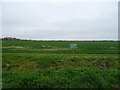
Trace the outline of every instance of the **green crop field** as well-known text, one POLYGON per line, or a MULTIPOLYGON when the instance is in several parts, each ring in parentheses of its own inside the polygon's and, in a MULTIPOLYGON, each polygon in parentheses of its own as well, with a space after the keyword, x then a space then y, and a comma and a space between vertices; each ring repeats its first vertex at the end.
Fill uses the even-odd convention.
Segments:
POLYGON ((2 78, 3 88, 120 88, 120 73, 119 71, 120 67, 120 63, 118 55, 119 50, 118 43, 119 42, 111 41, 93 41, 95 42, 87 41, 37 41, 15 40, 2 40, 2 75, 3 73, 2 78), (77 44, 77 48, 74 49, 70 48, 70 44, 77 44))

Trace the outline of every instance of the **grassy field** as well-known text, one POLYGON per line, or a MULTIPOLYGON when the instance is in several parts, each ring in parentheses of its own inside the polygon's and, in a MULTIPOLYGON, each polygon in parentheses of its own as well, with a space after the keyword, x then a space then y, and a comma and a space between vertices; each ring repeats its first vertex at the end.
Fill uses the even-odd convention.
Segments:
POLYGON ((70 54, 72 53, 72 49, 70 48, 70 44, 74 44, 74 43, 78 45, 78 47, 75 51, 75 54, 117 54, 118 52, 118 42, 72 42, 62 41, 64 42, 56 41, 21 41, 13 40, 5 41, 6 40, 2 41, 3 49, 3 53, 50 53, 54 54, 52 53, 61 54, 70 54))
POLYGON ((3 84, 3 88, 120 88, 120 73, 119 71, 120 67, 120 63, 118 55, 118 42, 92 42, 68 41, 32 41, 12 40, 3 40, 2 43, 2 56, 3 84), (77 48, 74 51, 74 55, 73 53, 73 49, 70 48, 70 44, 77 44, 77 48))

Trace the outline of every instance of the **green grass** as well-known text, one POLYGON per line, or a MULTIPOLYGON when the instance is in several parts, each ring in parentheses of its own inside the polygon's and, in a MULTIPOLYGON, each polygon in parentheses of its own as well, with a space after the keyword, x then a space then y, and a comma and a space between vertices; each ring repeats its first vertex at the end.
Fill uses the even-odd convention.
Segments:
POLYGON ((118 43, 116 42, 74 42, 70 41, 70 42, 65 41, 59 42, 61 41, 29 41, 9 40, 3 40, 2 55, 2 61, 3 79, 3 88, 120 88, 120 81, 119 83, 120 72, 118 72, 120 69, 120 63, 118 55, 118 43), (75 50, 75 54, 73 54, 73 52, 69 45, 69 44, 74 43, 78 44, 78 48, 75 50))
POLYGON ((3 69, 8 70, 24 70, 22 71, 26 70, 29 71, 29 70, 31 71, 44 69, 48 68, 47 69, 51 68, 52 69, 59 69, 73 67, 73 68, 80 67, 84 67, 101 68, 105 69, 108 68, 120 68, 117 55, 108 55, 110 54, 106 55, 96 55, 98 54, 94 55, 67 55, 61 54, 63 55, 32 55, 26 54, 28 55, 11 54, 3 54, 2 59, 3 57, 3 66, 2 64, 3 69), (10 65, 7 65, 8 64, 10 65))
POLYGON ((73 41, 75 42, 61 41, 62 42, 58 41, 27 41, 11 40, 4 40, 2 41, 3 47, 3 53, 50 53, 54 54, 52 53, 65 54, 71 54, 73 52, 71 48, 70 49, 70 44, 77 44, 79 48, 75 49, 75 53, 78 54, 117 54, 118 52, 118 42, 89 42, 91 41, 87 42, 81 42, 73 41), (46 50, 43 50, 44 49, 46 50))
POLYGON ((119 87, 118 82, 118 77, 120 77, 120 73, 115 69, 102 70, 98 69, 84 68, 66 68, 68 69, 54 70, 48 69, 37 72, 32 72, 10 71, 11 72, 4 71, 3 74, 3 87, 6 88, 12 88, 10 87, 19 88, 117 88, 119 87))

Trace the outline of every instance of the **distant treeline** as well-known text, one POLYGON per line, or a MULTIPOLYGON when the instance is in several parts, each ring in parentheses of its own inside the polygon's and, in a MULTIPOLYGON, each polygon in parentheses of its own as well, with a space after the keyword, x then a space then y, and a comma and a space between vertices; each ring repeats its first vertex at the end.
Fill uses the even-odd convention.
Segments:
POLYGON ((21 39, 10 37, 3 37, 5 38, 1 38, 1 40, 21 40, 21 39))
POLYGON ((5 38, 0 38, 0 40, 20 40, 33 41, 62 41, 60 42, 65 41, 69 41, 67 42, 71 41, 69 42, 74 41, 72 42, 77 41, 81 41, 82 42, 86 41, 97 42, 101 42, 99 41, 104 42, 108 41, 111 42, 116 41, 116 42, 120 41, 120 40, 33 40, 29 39, 31 40, 25 39, 21 39, 13 37, 3 37, 5 38))

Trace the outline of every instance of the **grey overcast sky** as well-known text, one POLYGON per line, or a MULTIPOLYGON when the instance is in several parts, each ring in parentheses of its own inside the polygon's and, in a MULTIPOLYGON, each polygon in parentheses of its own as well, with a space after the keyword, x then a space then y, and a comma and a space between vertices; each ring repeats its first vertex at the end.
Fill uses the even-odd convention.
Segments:
POLYGON ((43 40, 117 40, 118 38, 118 3, 116 2, 71 2, 73 3, 67 2, 51 2, 53 3, 45 2, 6 2, 2 3, 2 37, 14 37, 24 39, 43 40))

